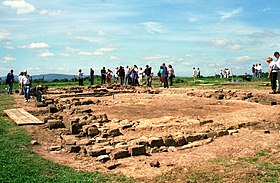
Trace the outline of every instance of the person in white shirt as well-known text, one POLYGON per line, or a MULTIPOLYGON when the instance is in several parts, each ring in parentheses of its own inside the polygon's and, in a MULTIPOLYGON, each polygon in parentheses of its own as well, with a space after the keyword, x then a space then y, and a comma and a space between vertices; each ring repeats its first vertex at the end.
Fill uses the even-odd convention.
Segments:
POLYGON ((23 89, 21 84, 22 82, 22 80, 24 76, 23 77, 23 72, 21 72, 18 77, 19 85, 19 94, 22 95, 23 95, 23 89))
POLYGON ((197 71, 195 67, 194 67, 192 71, 192 75, 194 79, 195 78, 197 77, 197 71))
POLYGON ((268 73, 268 78, 272 79, 271 80, 271 84, 272 92, 269 93, 272 94, 276 94, 276 86, 277 74, 278 70, 277 63, 274 61, 273 60, 271 57, 267 58, 266 60, 269 64, 270 69, 268 73))
POLYGON ((79 69, 78 74, 78 78, 79 86, 83 86, 84 85, 83 82, 83 74, 81 69, 79 69))
POLYGON ((277 50, 274 54, 274 56, 276 59, 276 63, 278 71, 277 74, 278 89, 278 91, 276 92, 280 93, 280 55, 278 51, 277 50))
POLYGON ((25 102, 29 102, 30 100, 30 90, 32 82, 32 80, 30 76, 28 74, 27 76, 27 71, 25 71, 24 70, 23 75, 21 82, 21 86, 22 86, 25 99, 25 102))
POLYGON ((142 67, 140 67, 138 73, 138 82, 141 87, 143 83, 144 69, 143 71, 142 67))

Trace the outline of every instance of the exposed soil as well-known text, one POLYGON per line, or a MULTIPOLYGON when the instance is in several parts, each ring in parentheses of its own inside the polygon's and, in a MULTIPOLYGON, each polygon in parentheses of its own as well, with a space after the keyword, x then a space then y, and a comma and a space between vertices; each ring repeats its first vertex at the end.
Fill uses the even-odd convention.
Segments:
MULTIPOLYGON (((134 125, 130 128, 121 131, 123 135, 112 138, 116 142, 128 142, 138 139, 154 137, 160 137, 204 133, 232 129, 239 133, 206 139, 198 141, 196 147, 181 149, 179 147, 167 148, 167 152, 161 152, 151 153, 147 149, 148 155, 134 156, 109 161, 105 163, 98 162, 95 158, 83 153, 68 153, 65 147, 58 151, 50 151, 48 147, 55 146, 61 146, 62 140, 60 135, 69 133, 67 129, 63 128, 50 130, 48 124, 33 126, 23 126, 33 138, 39 142, 39 145, 33 146, 34 150, 43 157, 60 164, 72 167, 78 170, 118 173, 133 177, 145 177, 150 178, 161 174, 175 167, 182 166, 190 167, 195 166, 200 162, 206 161, 215 158, 234 158, 242 156, 250 156, 261 150, 279 145, 280 111, 280 106, 276 105, 280 99, 280 95, 269 95, 267 91, 261 91, 257 90, 249 92, 247 91, 182 89, 173 88, 169 89, 159 89, 159 94, 148 93, 138 89, 142 92, 124 93, 117 93, 113 95, 97 97, 79 97, 80 100, 89 99, 93 101, 99 101, 94 104, 78 106, 75 108, 84 109, 93 109, 92 114, 98 115, 106 113, 110 121, 105 123, 103 127, 110 128, 116 127, 120 124, 112 121, 131 121, 134 125), (160 162, 160 168, 151 167, 149 163, 156 160, 160 162), (120 163, 118 167, 112 170, 105 168, 112 163, 120 163)), ((15 95, 16 107, 22 107, 40 119, 50 116, 47 107, 40 108, 36 108, 34 99, 29 103, 25 103, 22 96, 15 95)), ((76 98, 72 96, 64 98, 59 98, 59 94, 48 94, 44 98, 53 98, 61 101, 76 98)), ((61 116, 64 120, 67 116, 66 112, 60 111, 52 115, 61 116)))

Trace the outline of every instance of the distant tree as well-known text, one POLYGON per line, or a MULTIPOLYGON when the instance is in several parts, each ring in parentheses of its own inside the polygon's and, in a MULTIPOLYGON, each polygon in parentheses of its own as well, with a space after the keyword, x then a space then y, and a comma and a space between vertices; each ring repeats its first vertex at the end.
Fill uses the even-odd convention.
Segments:
POLYGON ((61 80, 57 79, 55 79, 51 82, 59 82, 61 80))
POLYGON ((69 82, 69 79, 65 78, 60 80, 62 81, 60 82, 69 82))

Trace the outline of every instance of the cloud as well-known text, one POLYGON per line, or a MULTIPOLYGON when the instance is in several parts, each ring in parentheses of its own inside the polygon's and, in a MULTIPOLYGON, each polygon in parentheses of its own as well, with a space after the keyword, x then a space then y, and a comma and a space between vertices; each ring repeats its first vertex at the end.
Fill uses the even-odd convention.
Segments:
POLYGON ((111 55, 110 60, 120 60, 120 58, 116 56, 112 56, 111 55))
POLYGON ((107 33, 104 31, 99 31, 98 30, 97 35, 102 36, 107 36, 107 33))
POLYGON ((4 57, 0 59, 1 62, 4 63, 9 63, 16 60, 16 58, 11 56, 4 56, 4 57))
POLYGON ((223 20, 233 17, 233 16, 238 14, 241 13, 242 9, 242 7, 240 7, 236 9, 229 12, 219 12, 220 18, 223 20))
POLYGON ((271 10, 271 8, 269 7, 265 8, 261 11, 263 12, 266 12, 271 10))
POLYGON ((36 43, 32 42, 32 43, 28 45, 24 45, 19 48, 23 48, 36 49, 45 48, 49 48, 49 45, 48 44, 44 42, 40 42, 36 43))
POLYGON ((80 50, 79 55, 84 56, 99 56, 105 54, 103 52, 95 51, 91 52, 81 51, 80 50))
POLYGON ((0 29, 0 41, 7 41, 11 38, 9 38, 10 35, 8 31, 3 29, 0 29))
POLYGON ((94 43, 99 44, 103 43, 101 41, 93 40, 92 38, 86 37, 76 37, 77 40, 83 42, 94 43))
POLYGON ((62 16, 63 12, 62 14, 62 11, 58 10, 51 10, 53 11, 49 10, 42 10, 42 12, 41 10, 39 14, 42 15, 46 15, 55 17, 56 16, 62 16))
POLYGON ((102 52, 110 52, 115 51, 118 49, 116 48, 111 45, 107 46, 109 47, 100 48, 95 51, 102 52))
POLYGON ((252 57, 248 56, 238 56, 240 57, 236 57, 232 59, 233 62, 237 62, 239 63, 242 62, 240 63, 244 62, 255 61, 256 59, 252 57))
POLYGON ((141 24, 144 25, 147 32, 152 33, 162 33, 163 31, 163 29, 160 23, 154 22, 145 22, 141 24))
POLYGON ((242 46, 237 44, 232 44, 232 41, 230 39, 224 38, 219 38, 217 39, 212 40, 211 39, 210 44, 216 47, 217 47, 233 50, 241 50, 242 48, 242 46))
POLYGON ((147 56, 142 59, 147 60, 155 60, 166 59, 171 58, 169 56, 165 55, 156 55, 154 56, 147 56))
POLYGON ((41 53, 36 56, 43 57, 50 57, 54 56, 54 53, 53 53, 48 50, 43 50, 39 52, 41 53))
POLYGON ((5 0, 1 3, 5 6, 7 6, 11 8, 11 9, 16 11, 18 15, 19 14, 26 14, 34 12, 36 10, 35 6, 32 6, 34 5, 28 3, 24 0, 5 0))

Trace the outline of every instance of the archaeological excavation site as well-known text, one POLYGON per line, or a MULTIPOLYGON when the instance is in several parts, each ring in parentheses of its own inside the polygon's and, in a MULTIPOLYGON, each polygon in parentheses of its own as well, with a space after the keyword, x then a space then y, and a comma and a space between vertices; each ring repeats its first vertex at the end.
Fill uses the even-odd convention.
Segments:
POLYGON ((32 149, 44 158, 62 165, 70 166, 80 171, 98 171, 108 173, 123 174, 129 177, 151 177, 158 176, 177 167, 190 167, 197 166, 202 162, 219 157, 230 158, 253 155, 260 150, 270 147, 279 142, 280 114, 280 95, 269 95, 267 91, 255 90, 250 91, 225 89, 205 90, 186 88, 171 88, 167 89, 138 87, 114 85, 106 85, 102 86, 95 86, 51 88, 43 95, 41 101, 37 101, 33 97, 30 103, 26 103, 21 95, 14 95, 15 101, 13 109, 6 110, 5 113, 32 136, 32 149))

